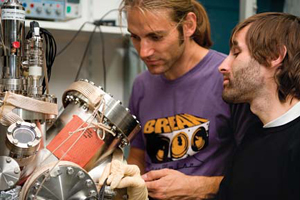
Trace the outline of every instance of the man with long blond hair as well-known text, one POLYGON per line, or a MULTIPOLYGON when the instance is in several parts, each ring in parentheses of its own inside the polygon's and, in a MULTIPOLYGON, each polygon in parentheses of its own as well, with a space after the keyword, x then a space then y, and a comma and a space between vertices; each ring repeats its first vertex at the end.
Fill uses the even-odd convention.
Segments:
MULTIPOLYGON (((222 100, 222 76, 218 71, 218 67, 227 56, 209 48, 212 44, 210 33, 210 26, 207 14, 202 5, 197 0, 123 0, 120 11, 125 11, 128 24, 128 30, 131 35, 132 42, 140 57, 147 66, 148 70, 138 75, 134 82, 129 108, 141 123, 142 129, 131 144, 130 154, 127 163, 137 165, 140 170, 150 198, 159 199, 205 199, 213 197, 218 190, 219 184, 223 177, 227 163, 231 160, 233 151, 245 133, 245 129, 253 127, 259 123, 257 118, 252 114, 246 105, 229 105, 222 100)), ((143 199, 146 194, 145 190, 140 190, 144 192, 130 192, 132 197, 143 199)), ((136 167, 131 174, 136 177, 136 167)), ((123 165, 117 164, 121 169, 123 165)))

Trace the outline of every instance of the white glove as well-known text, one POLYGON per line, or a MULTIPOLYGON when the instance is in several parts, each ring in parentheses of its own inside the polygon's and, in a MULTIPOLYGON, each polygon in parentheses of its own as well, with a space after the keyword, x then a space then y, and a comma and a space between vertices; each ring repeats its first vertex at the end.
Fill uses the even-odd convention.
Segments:
POLYGON ((113 159, 113 161, 106 166, 102 175, 99 180, 99 184, 102 185, 107 177, 107 184, 113 189, 127 188, 128 200, 147 200, 148 198, 148 193, 145 182, 144 181, 141 177, 139 168, 135 165, 129 165, 113 159))

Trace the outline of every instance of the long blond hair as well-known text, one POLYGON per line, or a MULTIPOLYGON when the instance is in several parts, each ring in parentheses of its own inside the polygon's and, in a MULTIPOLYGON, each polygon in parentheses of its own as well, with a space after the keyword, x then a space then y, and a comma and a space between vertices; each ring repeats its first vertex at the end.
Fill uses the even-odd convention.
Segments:
POLYGON ((204 8, 198 1, 194 0, 122 0, 120 7, 120 15, 122 15, 122 12, 130 8, 136 7, 142 11, 152 11, 162 9, 166 9, 171 10, 171 15, 170 17, 174 22, 179 24, 178 27, 179 32, 182 34, 182 26, 181 24, 184 20, 188 13, 192 12, 196 14, 197 20, 197 27, 194 33, 191 37, 196 43, 205 48, 208 48, 212 46, 211 33, 210 25, 208 17, 206 12, 204 8))

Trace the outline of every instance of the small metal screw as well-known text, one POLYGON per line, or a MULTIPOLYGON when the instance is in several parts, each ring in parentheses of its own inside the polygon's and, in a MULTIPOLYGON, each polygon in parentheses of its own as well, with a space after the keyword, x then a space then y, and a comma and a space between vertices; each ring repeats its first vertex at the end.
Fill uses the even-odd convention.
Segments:
POLYGON ((36 129, 36 124, 32 123, 30 124, 30 128, 34 129, 35 127, 36 129))
POLYGON ((86 185, 87 187, 91 187, 93 183, 89 178, 87 181, 86 179, 86 185))
POLYGON ((16 174, 19 174, 20 173, 20 169, 16 167, 14 170, 15 175, 16 174))
POLYGON ((89 196, 96 196, 96 194, 97 194, 95 190, 91 190, 89 193, 89 196))
POLYGON ((13 160, 9 157, 7 159, 6 157, 6 162, 9 163, 13 160))
POLYGON ((37 190, 38 190, 40 186, 40 183, 38 181, 36 184, 35 182, 34 189, 37 190))
POLYGON ((7 132, 8 135, 11 135, 12 134, 12 130, 8 129, 7 132))
POLYGON ((40 133, 36 133, 36 138, 37 140, 41 139, 41 134, 40 133))
POLYGON ((72 175, 74 173, 74 169, 72 167, 68 167, 67 169, 67 173, 68 175, 72 175))
POLYGON ((77 175, 77 176, 79 179, 83 179, 85 176, 85 174, 81 171, 79 171, 77 175))
POLYGON ((10 181, 7 183, 9 187, 13 186, 14 184, 14 182, 12 181, 10 181))
POLYGON ((17 139, 13 139, 13 144, 17 145, 19 141, 17 139))
POLYGON ((33 143, 32 142, 28 142, 27 145, 28 147, 32 147, 33 145, 33 143))

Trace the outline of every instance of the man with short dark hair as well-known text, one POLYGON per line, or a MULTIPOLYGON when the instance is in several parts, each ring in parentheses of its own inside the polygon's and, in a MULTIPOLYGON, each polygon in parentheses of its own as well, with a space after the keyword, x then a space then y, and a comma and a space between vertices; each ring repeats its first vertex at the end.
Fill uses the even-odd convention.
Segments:
POLYGON ((230 41, 230 54, 219 68, 224 77, 223 100, 232 103, 249 103, 251 111, 258 116, 263 123, 263 131, 250 134, 245 137, 234 156, 230 169, 221 183, 219 195, 219 199, 226 200, 264 200, 268 199, 277 200, 300 200, 300 194, 300 80, 300 18, 286 13, 261 13, 247 19, 234 28, 230 41))

